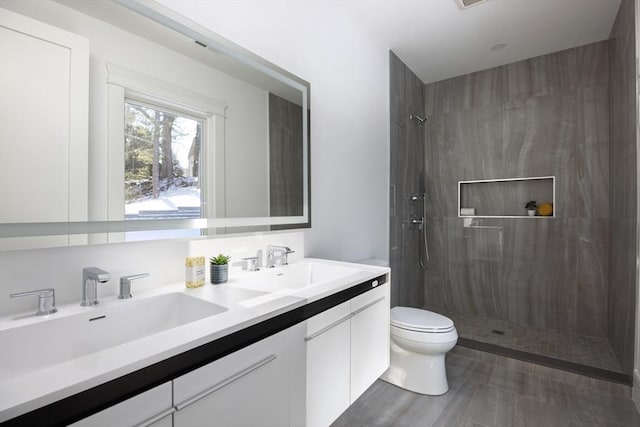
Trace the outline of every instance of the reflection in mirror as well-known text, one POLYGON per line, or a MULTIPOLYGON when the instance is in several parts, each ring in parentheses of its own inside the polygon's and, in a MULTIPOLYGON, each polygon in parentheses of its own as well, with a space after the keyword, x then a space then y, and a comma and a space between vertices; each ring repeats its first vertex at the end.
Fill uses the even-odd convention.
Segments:
POLYGON ((125 183, 124 187, 125 199, 125 216, 127 220, 142 219, 201 218, 201 196, 198 169, 200 161, 200 153, 202 121, 164 110, 159 107, 143 105, 132 100, 125 100, 125 133, 124 137, 125 153, 125 183))
POLYGON ((308 83, 260 59, 153 2, 142 0, 0 0, 0 35, 5 43, 0 44, 0 57, 7 66, 0 67, 0 120, 10 125, 0 128, 0 140, 2 181, 16 184, 0 190, 3 205, 0 211, 0 237, 16 234, 32 236, 35 247, 110 241, 120 241, 154 228, 172 229, 162 221, 174 221, 176 229, 190 229, 188 235, 229 232, 309 226, 308 161, 308 83), (48 223, 91 222, 95 226, 68 228, 103 232, 77 236, 42 232, 48 223), (50 234, 50 243, 36 244, 44 234, 50 234), (4 234, 9 224, 23 224, 4 234), (107 224, 101 231, 96 224, 107 224))

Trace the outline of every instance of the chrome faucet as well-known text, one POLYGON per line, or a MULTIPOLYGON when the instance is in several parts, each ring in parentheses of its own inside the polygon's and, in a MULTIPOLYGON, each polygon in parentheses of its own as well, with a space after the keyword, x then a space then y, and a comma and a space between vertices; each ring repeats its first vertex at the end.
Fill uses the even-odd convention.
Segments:
POLYGON ((269 245, 267 247, 267 256, 266 267, 271 268, 275 267, 277 258, 276 259, 276 255, 279 254, 280 265, 288 265, 288 255, 295 252, 288 247, 285 246, 269 245))
POLYGON ((82 289, 82 299, 81 306, 92 306, 98 304, 97 295, 97 283, 107 283, 111 278, 111 274, 97 267, 89 267, 87 268, 83 268, 82 289))
POLYGON ((22 297, 34 295, 38 295, 38 309, 36 313, 37 316, 52 314, 57 312, 57 308, 55 306, 55 290, 52 288, 48 288, 46 289, 36 290, 10 294, 10 298, 22 297))
POLYGON ((120 277, 120 285, 118 299, 127 299, 132 298, 131 288, 131 284, 132 280, 140 279, 151 276, 149 273, 141 273, 139 274, 129 275, 120 277))
POLYGON ((262 255, 263 253, 261 249, 259 249, 254 257, 247 257, 243 258, 238 262, 232 265, 238 265, 242 266, 242 270, 255 271, 259 271, 262 264, 262 255))

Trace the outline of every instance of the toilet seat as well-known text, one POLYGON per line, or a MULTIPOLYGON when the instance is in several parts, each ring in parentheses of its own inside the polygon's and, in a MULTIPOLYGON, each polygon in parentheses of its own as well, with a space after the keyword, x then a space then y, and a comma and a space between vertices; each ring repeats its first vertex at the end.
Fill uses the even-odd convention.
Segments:
POLYGON ((390 322, 393 327, 399 328, 404 330, 425 333, 432 333, 441 334, 449 333, 455 330, 454 324, 452 320, 439 314, 426 310, 408 307, 397 307, 391 308, 390 322))

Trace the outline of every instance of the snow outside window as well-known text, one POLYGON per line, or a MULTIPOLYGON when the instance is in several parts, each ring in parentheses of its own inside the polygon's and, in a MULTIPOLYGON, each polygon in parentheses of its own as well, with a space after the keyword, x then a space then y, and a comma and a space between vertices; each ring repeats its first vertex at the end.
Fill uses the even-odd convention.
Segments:
POLYGON ((124 193, 125 199, 125 220, 164 219, 196 219, 202 217, 201 174, 201 156, 203 119, 190 117, 186 115, 130 99, 125 101, 124 145, 125 163, 124 193))

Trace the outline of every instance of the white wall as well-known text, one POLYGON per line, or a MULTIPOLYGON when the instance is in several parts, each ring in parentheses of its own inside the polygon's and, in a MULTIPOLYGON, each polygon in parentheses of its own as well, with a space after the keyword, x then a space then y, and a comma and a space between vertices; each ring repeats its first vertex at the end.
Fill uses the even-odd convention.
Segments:
POLYGON ((373 258, 388 259, 388 171, 389 165, 388 62, 388 47, 378 45, 363 31, 358 28, 341 9, 341 2, 328 0, 323 2, 274 0, 220 0, 213 2, 190 0, 158 0, 164 5, 310 82, 311 86, 311 174, 312 227, 305 238, 307 255, 346 260, 373 258))

